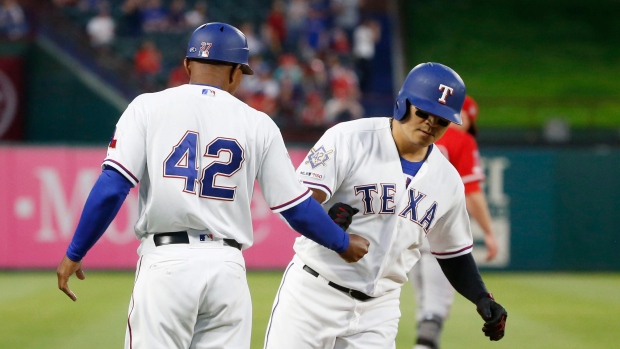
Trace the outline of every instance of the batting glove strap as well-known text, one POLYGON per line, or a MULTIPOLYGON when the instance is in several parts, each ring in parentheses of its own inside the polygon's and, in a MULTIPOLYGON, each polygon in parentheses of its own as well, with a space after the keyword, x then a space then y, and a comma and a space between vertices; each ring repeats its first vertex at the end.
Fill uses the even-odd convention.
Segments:
POLYGON ((344 230, 346 231, 352 222, 353 215, 354 215, 360 211, 356 208, 354 208, 349 205, 340 202, 335 204, 328 210, 328 214, 332 220, 344 230))

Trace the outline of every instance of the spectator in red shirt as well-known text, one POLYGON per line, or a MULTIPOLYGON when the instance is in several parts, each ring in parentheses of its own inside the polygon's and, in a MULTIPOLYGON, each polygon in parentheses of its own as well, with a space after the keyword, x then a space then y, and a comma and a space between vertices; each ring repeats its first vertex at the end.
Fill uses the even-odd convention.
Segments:
POLYGON ((307 126, 318 127, 324 125, 325 113, 324 102, 318 92, 312 92, 306 95, 306 102, 301 112, 300 122, 303 126, 307 126))
POLYGON ((149 40, 144 40, 139 50, 135 53, 134 62, 135 72, 137 73, 143 88, 149 91, 154 90, 157 76, 160 72, 162 67, 162 55, 160 50, 156 46, 154 42, 149 40))
POLYGON ((189 83, 189 77, 186 72, 184 66, 181 62, 181 64, 172 69, 168 77, 167 88, 179 86, 185 84, 189 83))
POLYGON ((282 45, 286 38, 286 19, 284 13, 284 5, 283 1, 279 0, 275 0, 273 3, 272 9, 268 16, 266 20, 267 25, 271 28, 280 45, 282 45))

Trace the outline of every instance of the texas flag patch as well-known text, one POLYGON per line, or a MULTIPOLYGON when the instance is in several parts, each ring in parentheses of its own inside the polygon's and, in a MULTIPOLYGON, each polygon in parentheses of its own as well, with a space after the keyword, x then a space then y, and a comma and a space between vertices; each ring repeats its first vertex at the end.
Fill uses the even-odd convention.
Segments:
POLYGON ((112 149, 116 148, 117 140, 115 137, 116 133, 116 128, 113 134, 109 143, 108 148, 112 148, 112 149))

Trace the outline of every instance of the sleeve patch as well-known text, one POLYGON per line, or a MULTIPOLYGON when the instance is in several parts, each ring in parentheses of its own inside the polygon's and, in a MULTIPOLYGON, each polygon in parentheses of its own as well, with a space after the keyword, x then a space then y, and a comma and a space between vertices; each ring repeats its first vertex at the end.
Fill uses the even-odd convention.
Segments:
POLYGON ((309 164, 313 169, 319 166, 327 166, 327 162, 331 159, 330 155, 335 151, 331 150, 327 150, 323 147, 325 146, 321 146, 315 150, 313 147, 307 157, 305 164, 309 164))

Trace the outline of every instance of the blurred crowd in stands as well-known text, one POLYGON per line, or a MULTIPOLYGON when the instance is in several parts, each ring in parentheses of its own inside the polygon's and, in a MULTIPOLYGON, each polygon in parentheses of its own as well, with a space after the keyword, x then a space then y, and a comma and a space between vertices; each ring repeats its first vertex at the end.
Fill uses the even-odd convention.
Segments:
MULTIPOLYGON (((148 92, 187 83, 188 79, 181 65, 189 36, 194 29, 203 23, 222 21, 236 26, 246 35, 251 56, 250 63, 256 75, 245 77, 236 95, 251 106, 268 114, 281 126, 329 126, 342 121, 364 117, 364 109, 359 100, 371 89, 372 71, 371 64, 381 32, 380 25, 363 11, 363 0, 271 0, 238 2, 207 0, 51 0, 62 11, 71 11, 85 18, 82 26, 89 37, 93 48, 109 53, 129 51, 126 55, 131 59, 142 90, 148 92), (169 41, 162 41, 161 37, 168 37, 169 41)), ((3 8, 10 5, 16 0, 3 0, 3 8)))
POLYGON ((0 39, 5 40, 18 40, 23 38, 29 33, 30 29, 29 21, 22 7, 17 0, 0 0, 0 39))

